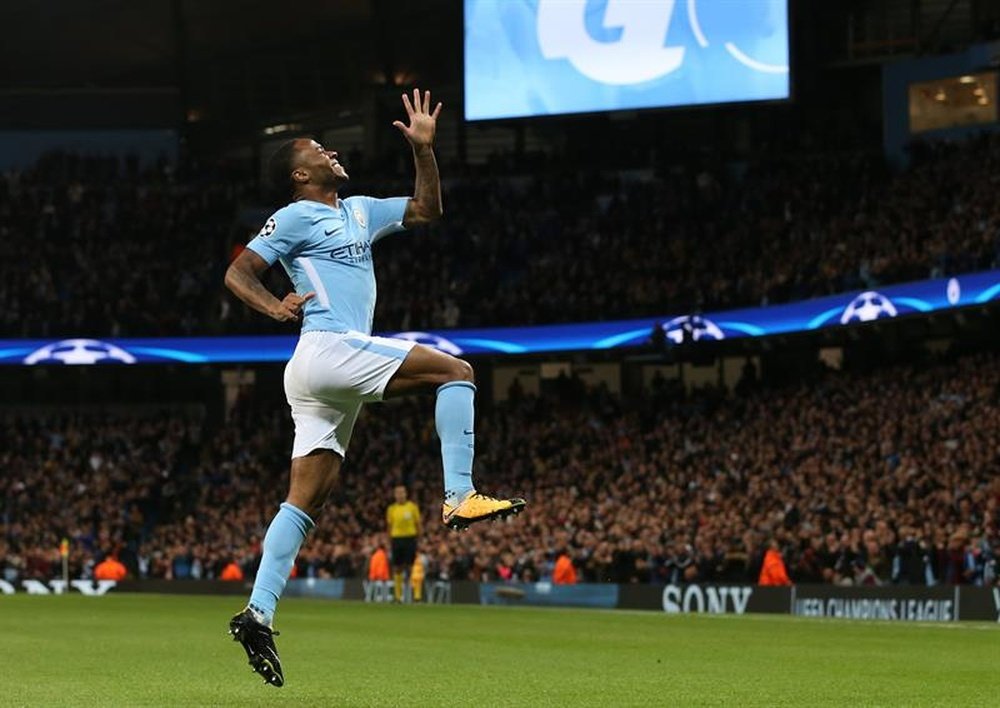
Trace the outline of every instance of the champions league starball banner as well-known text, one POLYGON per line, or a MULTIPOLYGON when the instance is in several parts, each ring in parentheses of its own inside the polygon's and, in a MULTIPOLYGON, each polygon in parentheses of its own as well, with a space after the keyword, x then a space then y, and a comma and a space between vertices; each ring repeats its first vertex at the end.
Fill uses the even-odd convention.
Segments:
MULTIPOLYGON (((455 355, 492 354, 526 354, 565 351, 600 350, 643 346, 651 342, 654 328, 661 328, 667 340, 674 343, 703 342, 806 332, 988 303, 1000 298, 1000 270, 996 270, 842 294, 782 305, 694 314, 675 314, 662 317, 617 321, 505 328, 389 332, 382 335, 420 342, 455 355)), ((297 336, 230 337, 184 337, 153 339, 113 339, 69 338, 54 340, 0 340, 0 365, 70 365, 167 363, 171 362, 188 364, 284 362, 292 356, 297 336)))
POLYGON ((491 119, 627 109, 784 99, 789 97, 789 54, 787 0, 465 0, 465 115, 467 120, 491 119))

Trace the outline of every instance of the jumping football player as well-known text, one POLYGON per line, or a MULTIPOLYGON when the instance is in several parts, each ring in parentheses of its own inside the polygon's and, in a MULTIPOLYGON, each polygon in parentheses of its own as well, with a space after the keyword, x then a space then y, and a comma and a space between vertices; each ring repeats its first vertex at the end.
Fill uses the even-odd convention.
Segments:
POLYGON ((302 333, 284 374, 284 386, 295 427, 289 492, 265 534, 262 558, 247 608, 232 618, 229 633, 245 648, 251 667, 269 684, 280 687, 285 681, 273 638, 273 615, 300 547, 336 483, 359 411, 364 403, 402 395, 436 391, 435 423, 441 444, 445 496, 442 511, 443 522, 452 529, 521 512, 523 499, 500 500, 476 492, 472 481, 475 384, 469 363, 415 342, 371 336, 376 290, 371 246, 389 233, 434 221, 442 215, 440 180, 432 147, 441 103, 431 111, 431 93, 416 91, 401 98, 410 123, 393 122, 411 144, 416 170, 414 196, 385 199, 358 196, 340 199, 337 192, 349 179, 336 154, 308 138, 285 142, 270 160, 269 177, 292 201, 275 213, 226 271, 225 285, 249 306, 280 321, 302 321, 302 333), (295 288, 280 301, 262 285, 261 275, 279 260, 295 288))

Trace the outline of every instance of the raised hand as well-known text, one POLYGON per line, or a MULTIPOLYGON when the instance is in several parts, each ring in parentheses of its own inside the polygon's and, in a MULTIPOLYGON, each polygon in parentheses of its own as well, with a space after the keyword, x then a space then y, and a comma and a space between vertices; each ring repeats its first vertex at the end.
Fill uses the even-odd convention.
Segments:
POLYGON ((425 91, 421 99, 420 90, 415 88, 413 92, 413 103, 405 92, 402 96, 402 101, 409 118, 409 125, 405 125, 401 120, 394 121, 393 125, 400 130, 413 147, 426 146, 432 146, 436 130, 436 121, 442 107, 440 101, 435 107, 433 112, 430 111, 431 99, 430 91, 425 91))
POLYGON ((287 295, 269 315, 279 321, 296 321, 300 319, 302 315, 302 308, 306 302, 315 297, 315 292, 310 292, 301 297, 294 292, 287 295))

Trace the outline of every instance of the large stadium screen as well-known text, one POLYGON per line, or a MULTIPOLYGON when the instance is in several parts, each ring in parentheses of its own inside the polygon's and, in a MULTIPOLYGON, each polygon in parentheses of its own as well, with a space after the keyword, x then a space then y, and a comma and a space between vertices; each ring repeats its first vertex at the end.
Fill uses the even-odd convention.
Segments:
POLYGON ((476 120, 789 98, 789 64, 787 0, 465 0, 465 118, 476 120))

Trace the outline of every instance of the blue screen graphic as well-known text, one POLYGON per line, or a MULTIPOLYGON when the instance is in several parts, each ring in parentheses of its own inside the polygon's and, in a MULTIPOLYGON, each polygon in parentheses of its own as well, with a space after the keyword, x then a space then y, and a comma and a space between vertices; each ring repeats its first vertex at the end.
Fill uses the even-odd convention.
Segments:
POLYGON ((787 0, 465 0, 465 118, 474 120, 789 98, 789 70, 787 0))
MULTIPOLYGON (((381 335, 416 341, 454 355, 486 354, 501 355, 596 350, 636 347, 649 344, 655 327, 661 328, 668 340, 676 344, 686 341, 714 341, 768 336, 842 327, 1000 301, 1000 269, 945 278, 914 282, 772 306, 693 314, 673 313, 656 318, 520 327, 394 332, 385 332, 381 335)), ((188 364, 285 362, 292 356, 298 336, 209 337, 183 337, 152 339, 124 339, 0 340, 0 365, 104 365, 171 362, 188 364)))

